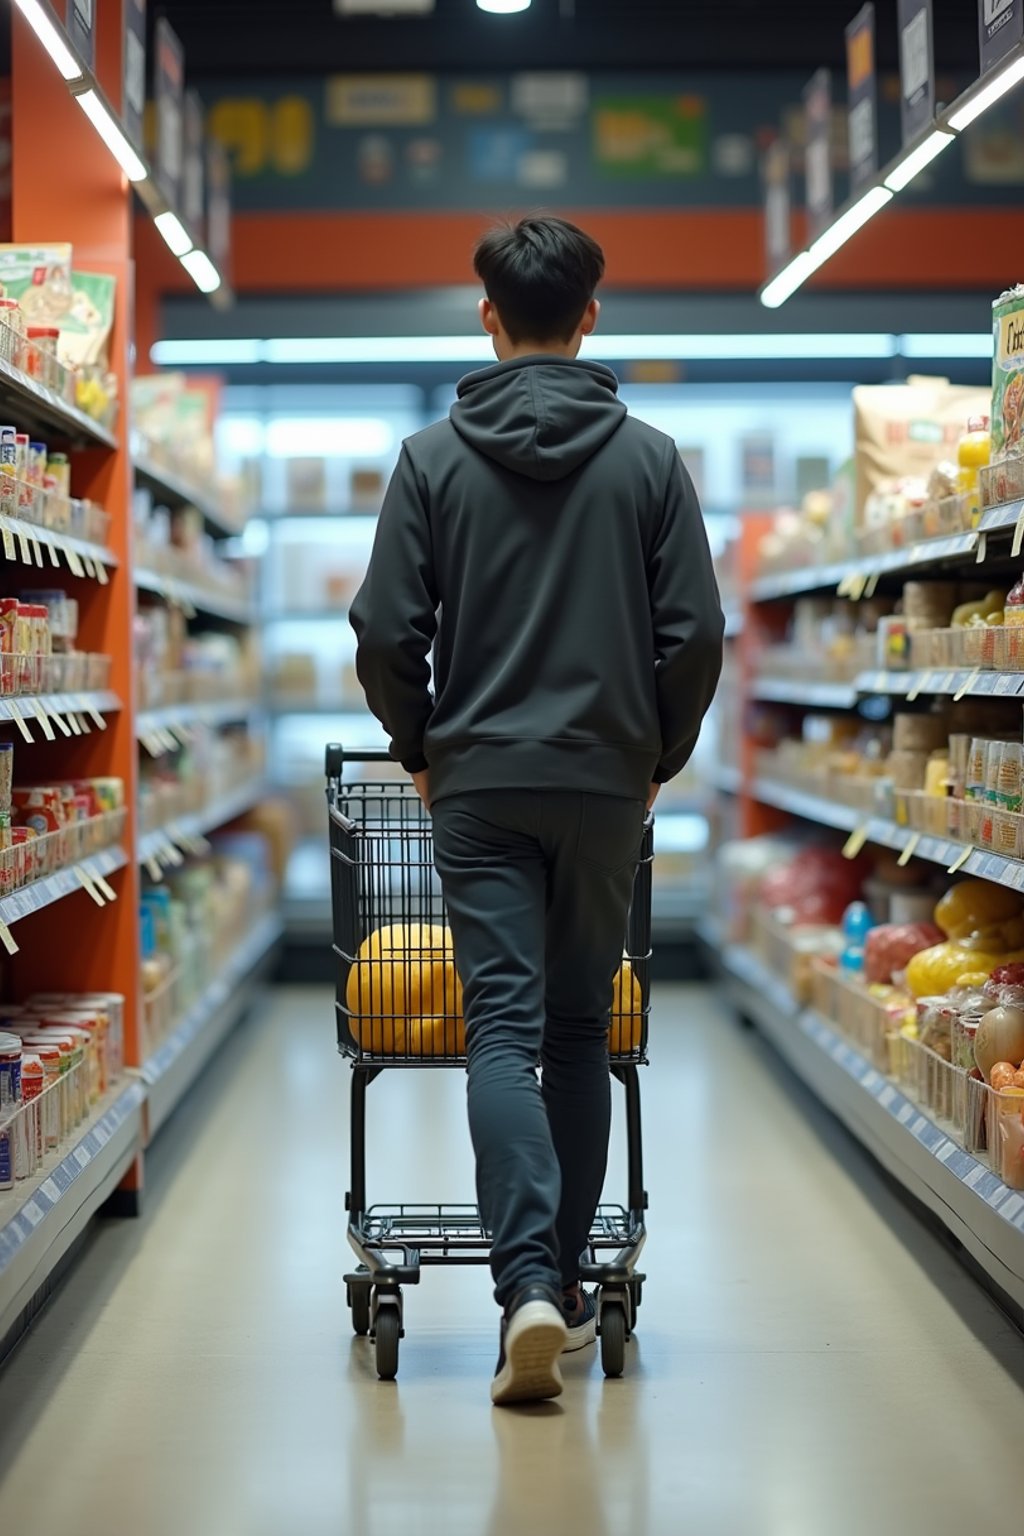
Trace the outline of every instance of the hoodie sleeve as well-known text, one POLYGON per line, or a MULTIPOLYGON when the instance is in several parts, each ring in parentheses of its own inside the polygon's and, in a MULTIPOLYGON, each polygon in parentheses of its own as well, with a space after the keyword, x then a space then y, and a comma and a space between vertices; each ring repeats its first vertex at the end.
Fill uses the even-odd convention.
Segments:
POLYGON ((429 519, 412 459, 404 446, 384 500, 367 575, 350 609, 350 621, 357 637, 356 670, 370 708, 391 737, 391 755, 410 773, 428 767, 423 751, 424 732, 434 706, 430 688, 429 652, 436 633, 437 596, 429 519))
POLYGON ((696 492, 674 445, 670 443, 666 491, 661 513, 648 556, 647 569, 655 645, 657 701, 662 735, 662 755, 653 780, 664 784, 683 769, 693 753, 704 717, 712 701, 722 668, 724 623, 707 535, 696 492))

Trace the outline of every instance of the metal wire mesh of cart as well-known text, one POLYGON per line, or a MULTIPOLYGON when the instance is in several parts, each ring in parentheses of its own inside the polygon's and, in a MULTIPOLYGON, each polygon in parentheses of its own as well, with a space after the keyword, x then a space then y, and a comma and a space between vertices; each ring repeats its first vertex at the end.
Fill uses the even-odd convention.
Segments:
MULTIPOLYGON (((431 823, 410 781, 345 783, 333 778, 328 784, 334 950, 338 958, 337 994, 338 1044, 343 1053, 365 1063, 441 1066, 464 1063, 466 1051, 462 996, 440 884, 433 867, 431 823)), ((650 826, 645 834, 627 927, 623 962, 615 981, 608 1040, 612 1061, 646 1061, 650 989, 651 882, 654 834, 650 826)))

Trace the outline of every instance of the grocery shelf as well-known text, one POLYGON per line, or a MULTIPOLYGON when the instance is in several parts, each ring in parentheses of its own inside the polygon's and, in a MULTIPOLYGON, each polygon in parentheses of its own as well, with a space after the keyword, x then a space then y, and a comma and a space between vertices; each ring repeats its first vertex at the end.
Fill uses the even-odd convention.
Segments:
POLYGON ((105 584, 107 568, 116 568, 119 563, 117 555, 108 548, 35 523, 7 515, 0 515, 0 531, 12 535, 14 540, 14 554, 10 555, 8 542, 3 556, 34 568, 46 569, 42 557, 42 549, 50 550, 49 567, 59 569, 59 555, 63 554, 72 575, 93 577, 105 584))
POLYGON ((776 702, 825 708, 850 709, 857 704, 858 691, 854 682, 802 682, 797 679, 761 677, 753 679, 750 688, 751 698, 766 702, 776 702))
POLYGON ((746 946, 730 945, 714 948, 736 1007, 759 1025, 791 1067, 904 1188, 944 1223, 1001 1291, 1019 1308, 1024 1307, 1024 1195, 1009 1189, 986 1164, 963 1150, 933 1119, 838 1034, 831 1022, 810 1009, 803 1009, 788 987, 746 946))
POLYGON ((1024 891, 1024 861, 979 849, 955 840, 918 831, 846 806, 803 793, 790 787, 762 777, 755 780, 752 792, 755 799, 814 822, 844 830, 863 832, 863 840, 940 865, 950 871, 954 865, 961 872, 1024 891))
POLYGON ((161 597, 175 605, 240 624, 251 624, 255 622, 255 611, 250 603, 208 590, 177 578, 142 568, 135 570, 134 579, 137 588, 161 597))
POLYGON ((346 604, 335 607, 300 609, 280 609, 269 612, 263 616, 263 623, 268 624, 306 622, 318 623, 347 622, 349 617, 349 609, 346 604))
POLYGON ((43 435, 55 431, 72 446, 116 448, 117 440, 113 432, 78 408, 66 402, 61 396, 39 381, 22 372, 7 359, 0 357, 0 405, 19 426, 19 430, 37 430, 43 435))
POLYGON ((153 491, 172 507, 193 506, 200 512, 209 532, 218 537, 235 536, 241 532, 241 525, 227 518, 208 491, 195 485, 186 478, 156 462, 144 453, 135 452, 132 457, 136 480, 153 491))
POLYGON ((225 825, 250 809, 266 796, 266 782, 261 778, 244 782, 233 790, 213 800, 201 810, 178 817, 163 826, 143 835, 139 840, 138 859, 157 879, 159 869, 169 850, 196 843, 209 832, 225 825))
MULTIPOLYGON (((128 854, 122 846, 114 846, 81 859, 76 863, 37 880, 0 899, 0 923, 9 928, 15 923, 42 910, 51 905, 95 884, 128 864, 128 854)), ((102 889, 98 894, 102 905, 102 889)))
POLYGON ((270 964, 284 931, 280 917, 272 911, 258 921, 175 1029, 143 1065, 140 1076, 146 1087, 145 1126, 149 1141, 173 1111, 199 1072, 250 1006, 270 964))
MULTIPOLYGON (((101 691, 31 695, 18 695, 0 698, 0 722, 18 725, 31 740, 30 727, 34 719, 38 724, 41 714, 51 720, 54 716, 66 721, 68 717, 87 717, 98 729, 105 729, 105 715, 120 711, 123 706, 119 696, 108 690, 101 691)), ((69 734, 81 734, 69 725, 69 734)), ((88 728, 88 720, 81 723, 88 728)))
POLYGON ((113 1088, 76 1135, 75 1143, 50 1155, 37 1176, 0 1195, 0 1344, 103 1202, 118 1185, 141 1147, 144 1084, 134 1079, 113 1088))
POLYGON ((731 795, 735 795, 741 792, 744 780, 743 771, 737 766, 724 763, 715 763, 708 774, 710 784, 720 792, 731 795))
POLYGON ((140 741, 160 731, 186 730, 195 725, 217 726, 235 723, 245 723, 263 708, 260 700, 239 698, 219 701, 190 701, 163 707, 140 711, 136 718, 136 736, 140 741))
MULTIPOLYGON (((832 587, 844 587, 860 578, 867 582, 874 576, 914 571, 922 566, 960 558, 976 550, 981 532, 1009 531, 1013 524, 993 521, 986 527, 984 520, 978 530, 925 540, 907 547, 882 554, 857 558, 829 565, 809 566, 790 571, 769 574, 756 579, 751 583, 750 594, 753 601, 762 602, 832 587)), ((1006 510, 998 507, 986 518, 1006 510)))
POLYGON ((934 668, 908 672, 866 672, 859 675, 855 684, 858 694, 882 693, 910 699, 923 695, 934 695, 958 697, 999 697, 1014 698, 1024 693, 1024 673, 984 670, 977 668, 934 668))

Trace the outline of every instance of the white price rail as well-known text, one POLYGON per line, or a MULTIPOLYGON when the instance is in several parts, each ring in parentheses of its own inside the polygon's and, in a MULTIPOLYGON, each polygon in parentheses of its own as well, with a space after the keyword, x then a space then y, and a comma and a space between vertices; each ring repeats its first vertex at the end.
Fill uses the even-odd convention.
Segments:
POLYGON ((1024 1198, 1006 1186, 985 1162, 963 1150, 946 1129, 860 1054, 838 1031, 835 1025, 810 1009, 803 1009, 784 982, 766 967, 754 952, 742 946, 729 945, 715 952, 737 1007, 758 1023, 790 1065, 909 1193, 932 1210, 964 1245, 994 1283, 1019 1306, 1024 1305, 1024 1198))
POLYGON ((106 729, 106 715, 122 710, 122 703, 118 696, 110 691, 97 692, 21 695, 0 698, 0 721, 17 725, 26 739, 33 740, 29 724, 34 720, 41 725, 40 716, 56 721, 62 734, 86 734, 91 728, 106 729), (72 722, 65 728, 62 722, 72 722))
POLYGON ((749 590, 754 602, 766 602, 789 596, 834 587, 843 595, 862 597, 874 578, 906 572, 915 572, 925 565, 942 563, 963 558, 976 550, 981 532, 1012 531, 1016 521, 1016 513, 1011 521, 995 520, 995 513, 1002 515, 1008 510, 1000 507, 985 516, 994 519, 986 525, 984 518, 979 529, 920 541, 905 548, 874 556, 865 556, 837 564, 804 567, 796 570, 774 573, 755 579, 749 590))
POLYGON ((136 720, 136 737, 153 755, 158 756, 183 744, 195 726, 219 727, 223 725, 248 722, 263 709, 261 701, 254 699, 232 699, 217 701, 195 701, 141 711, 136 720))
POLYGON ((244 783, 234 790, 212 801, 200 811, 182 816, 142 836, 139 843, 138 859, 154 879, 159 879, 161 868, 182 863, 182 853, 198 852, 207 833, 227 824, 256 805, 266 794, 265 780, 258 779, 244 783))
POLYGON ((0 1339, 6 1334, 97 1210, 118 1185, 141 1147, 144 1086, 137 1080, 115 1086, 77 1133, 73 1142, 48 1155, 36 1176, 0 1195, 0 1339))
POLYGON ((753 680, 750 690, 751 697, 760 701, 788 703, 824 708, 849 709, 856 705, 858 694, 857 685, 852 682, 802 682, 797 679, 758 677, 753 680))
POLYGON ((93 578, 104 585, 109 581, 108 570, 118 567, 119 560, 116 554, 105 546, 87 542, 56 530, 0 513, 0 535, 3 539, 4 558, 37 568, 59 569, 61 557, 72 576, 93 578), (44 563, 42 552, 45 548, 49 559, 44 563))
POLYGON ((130 859, 123 847, 116 845, 86 857, 74 864, 35 881, 0 899, 0 923, 8 928, 17 922, 92 885, 100 896, 99 904, 104 906, 114 893, 111 887, 109 897, 105 889, 108 876, 127 865, 130 859))

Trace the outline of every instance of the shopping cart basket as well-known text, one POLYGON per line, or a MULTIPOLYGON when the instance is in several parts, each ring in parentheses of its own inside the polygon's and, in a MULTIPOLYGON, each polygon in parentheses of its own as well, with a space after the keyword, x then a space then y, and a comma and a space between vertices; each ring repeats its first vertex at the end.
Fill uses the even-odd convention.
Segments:
MULTIPOLYGON (((404 1337, 403 1286, 418 1284, 423 1266, 487 1263, 490 1238, 474 1205, 368 1205, 366 1183, 366 1104, 368 1087, 387 1068, 466 1067, 461 995, 440 886, 433 867, 431 822, 411 784, 383 751, 346 752, 337 744, 326 749, 334 949, 337 957, 336 1015, 339 1051, 352 1060, 350 1188, 346 1198, 349 1242, 361 1263, 345 1280, 355 1334, 374 1336, 378 1376, 389 1381, 397 1375, 400 1338, 404 1337), (364 776, 347 783, 349 766, 364 776)), ((617 980, 610 1024, 610 1071, 624 1088, 627 1149, 627 1204, 599 1206, 580 1277, 597 1288, 597 1314, 603 1370, 611 1377, 623 1374, 626 1342, 635 1329, 644 1278, 636 1266, 646 1237, 638 1067, 646 1063, 650 986, 651 877, 653 821, 645 835, 627 927, 625 957, 617 980)))

